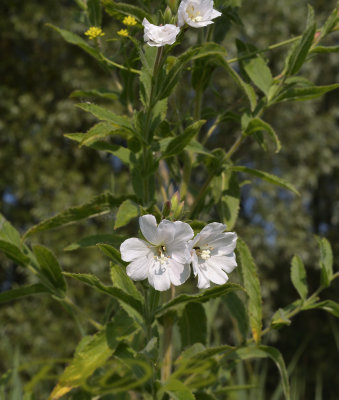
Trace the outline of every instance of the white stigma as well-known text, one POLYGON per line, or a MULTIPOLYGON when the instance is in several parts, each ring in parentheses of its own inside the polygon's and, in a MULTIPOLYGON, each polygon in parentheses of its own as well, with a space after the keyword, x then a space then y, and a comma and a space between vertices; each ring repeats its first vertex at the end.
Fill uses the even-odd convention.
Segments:
POLYGON ((202 250, 200 256, 203 260, 206 260, 210 258, 211 257, 210 253, 211 255, 211 251, 208 249, 204 249, 206 250, 202 250))

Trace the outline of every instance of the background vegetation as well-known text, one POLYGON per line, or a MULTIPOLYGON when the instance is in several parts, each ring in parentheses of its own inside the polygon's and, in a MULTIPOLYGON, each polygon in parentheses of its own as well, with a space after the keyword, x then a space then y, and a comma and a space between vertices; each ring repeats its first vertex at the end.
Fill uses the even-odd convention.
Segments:
MULTIPOLYGON (((87 27, 76 1, 27 1, 12 0, 0 3, 0 52, 1 56, 0 71, 2 78, 0 85, 0 211, 20 232, 69 206, 82 203, 107 189, 118 195, 131 192, 129 175, 116 158, 75 144, 64 137, 65 132, 85 132, 93 122, 87 114, 74 107, 74 91, 100 88, 117 92, 116 80, 77 48, 67 44, 45 24, 50 23, 83 35, 87 27)), ((277 155, 270 152, 263 154, 258 144, 248 141, 246 150, 240 150, 236 157, 244 165, 274 173, 294 183, 302 195, 298 197, 260 181, 253 185, 242 185, 240 215, 235 230, 249 245, 257 263, 262 284, 264 313, 268 317, 276 310, 298 297, 290 282, 290 262, 293 254, 299 254, 307 266, 309 286, 315 288, 319 280, 318 251, 314 235, 326 236, 332 242, 335 264, 334 269, 338 271, 339 233, 339 124, 338 91, 332 91, 318 100, 280 105, 264 116, 279 134, 284 149, 277 155)), ((39 296, 0 306, 0 374, 20 364, 26 365, 19 375, 13 375, 11 399, 20 399, 21 385, 29 384, 32 374, 30 366, 42 359, 70 357, 81 336, 69 314, 49 297, 39 296)), ((338 369, 339 321, 319 310, 297 316, 290 327, 273 333, 267 340, 280 349, 290 367, 292 388, 298 399, 337 399, 339 394, 338 369)), ((228 28, 224 43, 230 57, 235 56, 234 37, 262 48, 300 34, 304 28, 308 2, 314 7, 318 24, 322 24, 337 2, 286 0, 282 2, 234 0, 220 3, 228 4, 226 16, 216 22, 216 31, 228 28)), ((113 217, 106 216, 79 225, 38 235, 33 239, 54 249, 64 270, 72 272, 92 272, 108 282, 107 262, 96 249, 65 251, 66 247, 85 234, 113 232, 113 217)), ((334 53, 319 56, 304 67, 303 74, 316 84, 324 85, 339 81, 338 56, 334 53)), ((220 110, 238 106, 239 94, 233 85, 227 86, 226 78, 216 70, 208 94, 204 99, 204 105, 220 110)), ((103 316, 108 300, 78 284, 70 282, 74 303, 81 302, 84 311, 80 324, 89 334, 93 329, 85 323, 88 314, 103 316)), ((0 290, 4 291, 30 282, 27 273, 0 255, 0 290)), ((235 343, 237 339, 226 304, 214 320, 216 343, 235 343)), ((237 127, 228 120, 213 135, 210 145, 228 148, 234 140, 237 127)), ((116 34, 123 27, 118 15, 114 23, 106 16, 102 24, 107 37, 116 41, 116 50, 130 50, 129 44, 116 34)), ((186 108, 174 110, 170 118, 191 113, 194 94, 183 84, 172 100, 174 104, 187 104, 186 108)), ((267 399, 275 393, 276 373, 270 365, 260 365, 260 377, 266 381, 267 399)), ((273 74, 281 69, 285 52, 283 48, 267 53, 273 74)), ((54 384, 47 381, 41 385, 36 398, 44 398, 54 384)), ((326 291, 326 297, 338 300, 338 280, 326 291)), ((126 81, 120 98, 128 106, 128 97, 133 90, 126 81)), ((233 398, 242 400, 248 398, 244 391, 233 398)), ((331 45, 338 45, 338 36, 333 35, 331 45)), ((200 184, 199 169, 196 175, 196 185, 200 184)), ((157 10, 159 2, 153 1, 153 9, 157 10)), ((190 77, 188 71, 182 83, 190 77)), ((81 99, 86 99, 86 93, 81 93, 81 99)), ((128 228, 134 232, 133 222, 128 228)), ((240 378, 247 371, 239 371, 240 378)))

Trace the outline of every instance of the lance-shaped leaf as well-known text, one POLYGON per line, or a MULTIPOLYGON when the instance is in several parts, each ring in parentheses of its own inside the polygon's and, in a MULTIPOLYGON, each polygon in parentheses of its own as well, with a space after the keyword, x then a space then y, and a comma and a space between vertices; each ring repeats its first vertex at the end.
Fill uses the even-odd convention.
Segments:
POLYGON ((220 220, 226 225, 228 231, 232 230, 237 220, 240 207, 240 190, 236 174, 228 171, 224 171, 221 175, 221 195, 218 203, 217 204, 217 208, 220 216, 220 220))
POLYGON ((110 269, 111 279, 114 287, 118 288, 122 290, 126 293, 132 296, 136 299, 142 304, 144 304, 144 298, 138 290, 133 282, 128 276, 126 273, 125 269, 119 265, 116 265, 112 263, 110 263, 110 269))
POLYGON ((226 283, 228 284, 213 287, 200 292, 196 294, 192 295, 185 294, 179 295, 165 304, 156 311, 156 315, 160 316, 169 310, 177 308, 186 304, 190 302, 196 302, 203 303, 210 300, 210 299, 219 297, 224 296, 236 290, 244 290, 240 285, 231 283, 226 283))
POLYGON ((114 131, 118 131, 117 128, 110 123, 105 122, 101 122, 90 128, 85 134, 84 133, 80 142, 80 146, 87 145, 89 145, 99 140, 104 139, 114 133, 114 131))
POLYGON ((119 247, 122 242, 129 237, 123 235, 117 234, 99 234, 97 235, 93 235, 84 237, 73 243, 64 248, 64 251, 72 251, 84 248, 95 246, 98 244, 108 244, 119 247))
POLYGON ((243 166, 233 166, 229 168, 233 171, 236 171, 250 174, 257 177, 262 179, 268 182, 281 187, 285 189, 289 190, 298 195, 299 195, 299 193, 295 187, 291 184, 282 178, 276 176, 263 171, 258 170, 250 168, 243 166))
POLYGON ((328 92, 339 88, 339 84, 331 84, 333 85, 319 86, 310 86, 304 87, 288 88, 280 93, 275 100, 275 102, 290 101, 304 101, 314 99, 322 96, 328 92))
POLYGON ((291 279, 294 286, 298 292, 301 298, 304 300, 306 299, 308 291, 306 277, 306 271, 302 260, 299 255, 295 255, 292 260, 291 265, 291 279))
POLYGON ((137 299, 130 293, 126 293, 122 290, 116 287, 107 286, 102 283, 97 277, 91 274, 69 273, 64 272, 64 275, 78 280, 84 283, 99 292, 110 296, 129 305, 142 316, 142 303, 137 299))
POLYGON ((50 291, 59 297, 63 298, 65 295, 67 289, 65 280, 60 266, 55 256, 50 250, 45 247, 40 245, 33 246, 33 251, 39 265, 39 270, 37 271, 43 285, 47 287, 50 291))
POLYGON ((113 208, 118 207, 122 202, 128 198, 135 198, 132 196, 123 196, 115 198, 111 193, 107 192, 97 196, 90 201, 79 206, 72 207, 50 218, 43 221, 29 229, 25 234, 24 239, 35 233, 57 228, 63 226, 77 222, 84 219, 92 218, 97 216, 106 214, 111 212, 113 208))
POLYGON ((73 91, 70 95, 70 98, 86 97, 101 98, 112 100, 117 100, 119 97, 119 92, 115 91, 106 90, 94 89, 91 89, 87 90, 77 90, 73 91))
POLYGON ((328 312, 334 316, 338 318, 339 318, 339 305, 337 302, 330 300, 325 300, 320 302, 309 305, 304 306, 303 309, 304 310, 317 309, 322 309, 328 312))
POLYGON ((193 302, 186 304, 181 317, 179 320, 179 328, 181 337, 182 347, 186 347, 195 343, 199 343, 206 344, 207 334, 207 319, 206 315, 205 310, 202 304, 193 302))
POLYGON ((184 132, 180 135, 174 138, 169 142, 165 151, 162 157, 165 158, 170 157, 179 153, 183 151, 190 142, 199 132, 202 127, 206 121, 204 120, 200 120, 187 127, 184 132))
POLYGON ((123 202, 120 206, 117 213, 115 222, 114 227, 114 229, 117 229, 126 225, 133 219, 139 216, 140 212, 139 205, 132 201, 128 199, 123 202))
POLYGON ((236 293, 231 293, 225 297, 224 301, 228 308, 230 313, 237 322, 238 328, 244 340, 246 339, 248 334, 249 328, 249 322, 247 312, 245 306, 243 302, 236 293))
POLYGON ((329 286, 333 276, 333 256, 332 249, 330 244, 326 238, 317 238, 319 246, 320 252, 320 257, 321 279, 321 284, 327 287, 329 286))
POLYGON ((253 337, 256 343, 260 343, 262 324, 262 302, 260 284, 257 273, 257 269, 249 249, 245 243, 240 239, 237 240, 237 250, 240 260, 240 267, 245 289, 248 295, 248 310, 250 325, 253 337))
POLYGON ((189 388, 183 383, 178 380, 172 379, 172 378, 162 386, 158 392, 158 396, 159 400, 165 393, 169 394, 171 399, 176 400, 195 400, 195 397, 189 388))
MULTIPOLYGON (((96 141, 92 142, 91 140, 82 144, 85 146, 96 150, 105 152, 113 155, 117 157, 124 163, 128 165, 133 164, 133 159, 131 151, 127 148, 116 144, 111 144, 107 142, 103 141, 96 141)), ((81 144, 81 143, 84 138, 84 134, 80 133, 72 133, 70 134, 64 134, 67 138, 75 141, 81 144)))
POLYGON ((76 105, 83 110, 90 113, 100 120, 103 121, 107 121, 113 124, 118 128, 124 128, 133 131, 131 123, 129 119, 123 116, 118 115, 109 110, 106 109, 95 104, 81 103, 76 105))
POLYGON ((0 251, 2 252, 9 258, 19 265, 24 266, 25 266, 29 263, 29 259, 23 252, 19 247, 7 241, 3 240, 0 239, 0 251))
POLYGON ((145 18, 146 18, 151 22, 151 18, 148 13, 141 8, 133 5, 121 2, 117 2, 112 0, 101 0, 106 12, 111 15, 115 17, 120 14, 128 16, 132 16, 137 19, 141 24, 143 20, 145 18))
POLYGON ((312 23, 306 30, 303 34, 300 40, 292 47, 291 51, 288 56, 286 62, 285 70, 284 71, 286 76, 294 75, 299 71, 303 64, 311 48, 316 30, 316 24, 312 23))
POLYGON ((43 294, 50 293, 50 291, 46 289, 47 288, 40 284, 33 284, 35 285, 26 286, 10 290, 0 293, 0 303, 3 303, 11 301, 20 299, 27 296, 38 294, 43 294))
POLYGON ((87 0, 87 12, 89 20, 91 26, 100 27, 101 25, 102 20, 101 9, 100 0, 87 0))
POLYGON ((244 133, 246 135, 251 135, 259 131, 267 132, 273 141, 276 147, 276 152, 279 152, 281 148, 281 144, 279 139, 275 131, 271 125, 259 118, 253 118, 249 123, 244 133))
POLYGON ((269 358, 273 360, 277 367, 280 373, 283 390, 286 400, 290 400, 290 389, 287 371, 284 360, 279 350, 273 347, 260 345, 261 346, 246 346, 239 348, 225 356, 230 359, 239 359, 244 360, 254 358, 269 358))

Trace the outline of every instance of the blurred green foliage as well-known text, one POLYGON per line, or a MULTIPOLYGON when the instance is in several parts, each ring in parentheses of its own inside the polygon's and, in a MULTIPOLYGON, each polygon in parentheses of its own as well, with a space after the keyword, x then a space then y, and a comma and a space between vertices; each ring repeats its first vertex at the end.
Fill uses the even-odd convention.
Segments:
MULTIPOLYGON (((0 85, 0 210, 20 232, 67 207, 82 203, 106 189, 117 195, 127 193, 131 187, 129 176, 115 159, 84 147, 80 148, 62 136, 67 132, 85 132, 93 121, 88 115, 75 107, 70 95, 75 90, 118 90, 114 77, 103 70, 89 57, 74 46, 66 45, 62 39, 44 24, 51 23, 82 35, 88 27, 75 1, 45 2, 12 0, 0 5, 0 51, 1 55, 0 72, 2 79, 0 85)), ((259 269, 262 285, 264 317, 269 318, 274 310, 296 299, 297 295, 290 282, 290 262, 294 254, 299 254, 307 266, 309 286, 315 288, 319 280, 318 251, 314 234, 325 235, 332 242, 335 261, 339 252, 339 177, 338 138, 339 124, 338 91, 334 91, 317 100, 276 106, 264 117, 278 132, 283 150, 277 155, 272 151, 264 154, 257 144, 247 141, 247 148, 237 153, 237 160, 243 165, 274 173, 293 183, 302 194, 299 198, 259 180, 253 185, 243 185, 240 215, 235 230, 249 243, 259 269)), ((80 336, 71 317, 60 305, 49 298, 41 296, 3 305, 0 309, 0 373, 23 363, 31 364, 51 358, 63 359, 71 356, 80 336)), ((321 386, 323 399, 338 399, 339 384, 336 378, 339 346, 338 322, 320 311, 299 315, 293 322, 293 326, 271 334, 269 340, 280 349, 291 369, 294 399, 313 399, 321 386)), ((237 55, 233 39, 238 38, 261 49, 301 33, 307 13, 307 1, 264 2, 256 0, 243 3, 238 13, 236 9, 240 1, 215 1, 217 7, 226 4, 226 20, 216 21, 215 35, 228 32, 223 42, 230 58, 237 55)), ((108 281, 108 263, 96 249, 79 250, 71 253, 62 250, 81 236, 99 233, 112 233, 114 221, 110 215, 89 222, 39 235, 35 240, 53 247, 65 271, 74 272, 92 272, 108 281)), ((203 100, 203 105, 220 112, 236 110, 240 106, 238 89, 217 69, 211 76, 212 83, 203 100)), ((319 55, 303 68, 304 75, 317 84, 324 85, 339 81, 338 54, 319 55)), ((86 324, 86 315, 102 315, 109 301, 75 282, 69 282, 75 303, 82 303, 83 313, 78 323, 90 334, 92 328, 86 324)), ((214 318, 213 339, 215 343, 236 343, 238 339, 226 304, 221 304, 221 311, 214 318)), ((170 100, 173 112, 168 119, 176 120, 178 114, 189 120, 193 110, 193 93, 182 84, 170 100), (185 105, 178 110, 177 104, 185 105)), ((0 281, 1 291, 30 280, 24 270, 15 266, 0 255, 0 281)), ((226 121, 216 131, 206 146, 228 148, 232 144, 238 128, 232 121, 226 121)), ((279 393, 274 394, 276 377, 271 366, 265 364, 259 375, 266 381, 267 397, 279 399, 279 393)), ((281 69, 287 49, 283 48, 266 53, 273 75, 281 69)), ((318 21, 322 23, 336 2, 312 1, 318 21)), ((107 39, 117 39, 116 31, 121 28, 121 23, 105 16, 103 24, 107 39)), ((13 375, 13 385, 19 393, 20 379, 24 385, 33 377, 28 367, 19 376, 13 375)), ((61 370, 60 364, 52 368, 52 379, 41 387, 36 399, 43 398, 53 385, 53 376, 61 370)), ((127 107, 134 83, 126 80, 120 97, 127 107)), ((337 281, 326 293, 326 297, 335 299, 339 289, 337 281)), ((196 170, 196 185, 200 184, 201 170, 196 170)), ((338 44, 339 35, 333 35, 331 45, 338 44)), ((122 47, 131 52, 131 46, 122 41, 122 47)), ((254 398, 265 398, 256 392, 254 398)), ((158 8, 158 2, 153 2, 153 9, 158 8)), ((338 271, 338 260, 333 268, 338 271)), ((239 399, 229 394, 229 399, 239 399)), ((245 371, 237 371, 240 377, 245 371)))

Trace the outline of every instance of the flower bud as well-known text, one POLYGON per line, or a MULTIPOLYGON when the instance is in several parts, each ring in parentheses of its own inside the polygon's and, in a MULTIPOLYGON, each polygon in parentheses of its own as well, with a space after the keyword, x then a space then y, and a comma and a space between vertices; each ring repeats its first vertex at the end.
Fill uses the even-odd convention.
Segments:
POLYGON ((176 14, 177 13, 178 5, 178 0, 167 0, 167 3, 173 14, 176 14))
POLYGON ((165 12, 163 14, 163 18, 164 24, 172 23, 172 14, 171 10, 167 5, 165 12))
POLYGON ((162 218, 165 218, 170 214, 171 210, 171 203, 170 201, 166 201, 163 205, 162 214, 162 218))

